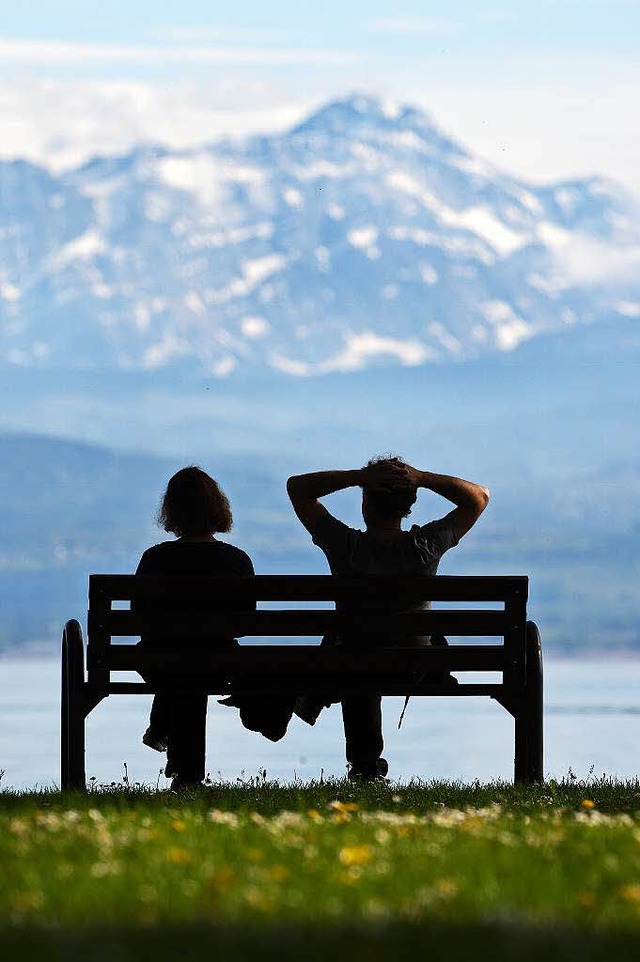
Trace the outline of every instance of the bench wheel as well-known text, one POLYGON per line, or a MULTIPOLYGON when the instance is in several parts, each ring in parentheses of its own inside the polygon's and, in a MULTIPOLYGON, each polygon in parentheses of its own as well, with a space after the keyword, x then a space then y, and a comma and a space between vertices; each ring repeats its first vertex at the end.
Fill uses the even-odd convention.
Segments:
POLYGON ((75 620, 66 622, 62 639, 62 687, 61 710, 61 786, 62 790, 73 789, 85 790, 86 785, 85 762, 85 731, 84 690, 85 681, 83 636, 80 624, 75 620))

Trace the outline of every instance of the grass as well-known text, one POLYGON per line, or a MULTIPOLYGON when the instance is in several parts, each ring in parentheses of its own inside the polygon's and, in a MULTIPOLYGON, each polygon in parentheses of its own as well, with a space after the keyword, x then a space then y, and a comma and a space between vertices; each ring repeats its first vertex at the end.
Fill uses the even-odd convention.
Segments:
POLYGON ((586 784, 571 779, 535 787, 446 783, 356 786, 344 781, 281 785, 260 777, 232 785, 214 784, 204 791, 177 795, 128 785, 94 789, 86 794, 0 792, 0 933, 7 956, 63 958, 73 954, 89 958, 196 958, 231 950, 236 958, 344 958, 367 953, 368 958, 413 958, 427 948, 432 958, 540 958, 637 958, 640 951, 640 784, 601 780, 586 784))

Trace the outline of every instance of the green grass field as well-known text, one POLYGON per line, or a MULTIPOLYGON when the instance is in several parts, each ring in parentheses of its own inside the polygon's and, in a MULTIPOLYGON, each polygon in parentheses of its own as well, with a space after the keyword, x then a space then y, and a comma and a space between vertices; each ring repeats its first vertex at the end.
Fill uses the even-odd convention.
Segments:
POLYGON ((434 958, 568 959, 640 958, 640 784, 602 781, 587 785, 569 781, 525 789, 500 784, 465 786, 449 783, 355 786, 343 781, 282 786, 257 778, 240 785, 214 785, 198 793, 172 794, 122 786, 82 794, 0 792, 0 922, 5 958, 91 959, 202 958, 223 952, 238 958, 413 958, 424 953, 434 958))

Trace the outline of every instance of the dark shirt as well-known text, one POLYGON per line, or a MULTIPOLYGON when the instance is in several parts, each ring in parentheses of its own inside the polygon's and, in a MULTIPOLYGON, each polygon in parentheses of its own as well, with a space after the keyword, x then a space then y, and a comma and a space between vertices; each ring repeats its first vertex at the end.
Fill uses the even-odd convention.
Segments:
MULTIPOLYGON (((255 573, 251 559, 243 550, 222 541, 196 542, 175 540, 161 543, 146 550, 141 558, 136 571, 139 576, 148 574, 174 576, 184 580, 190 576, 235 577, 252 577, 255 573)), ((232 639, 216 636, 204 635, 187 639, 169 638, 165 635, 142 635, 143 644, 178 643, 231 643, 232 639)), ((194 598, 189 610, 199 609, 211 611, 211 605, 206 598, 194 598)), ((169 608, 171 604, 170 598, 165 597, 156 601, 155 612, 165 604, 169 608)), ((215 607, 218 611, 225 607, 219 601, 215 607)))
POLYGON ((176 540, 163 542, 148 549, 143 553, 135 574, 196 575, 226 577, 249 577, 255 574, 251 559, 243 550, 222 541, 202 542, 193 542, 176 540))
MULTIPOLYGON (((369 532, 352 528, 327 513, 314 531, 313 542, 325 552, 332 575, 353 576, 436 575, 441 556, 459 541, 454 526, 447 517, 429 523, 423 526, 414 525, 408 530, 399 531, 388 538, 382 539, 369 532)), ((393 638, 375 635, 367 639, 360 636, 339 639, 348 643, 429 645, 430 636, 412 636, 408 638, 393 638)), ((359 606, 360 611, 411 611, 428 610, 431 606, 429 601, 407 604, 392 604, 382 598, 379 602, 372 600, 359 606)), ((343 605, 338 605, 338 610, 354 610, 343 605)))

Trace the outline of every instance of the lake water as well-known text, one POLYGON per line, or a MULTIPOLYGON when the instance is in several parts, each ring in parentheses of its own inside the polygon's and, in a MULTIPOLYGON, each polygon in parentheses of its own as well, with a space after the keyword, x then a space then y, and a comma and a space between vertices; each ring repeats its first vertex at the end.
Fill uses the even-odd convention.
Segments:
MULTIPOLYGON (((580 778, 605 774, 628 779, 640 774, 640 661, 565 661, 548 659, 545 666, 545 770, 548 776, 561 777, 572 771, 580 778)), ((487 699, 463 698, 412 699, 400 732, 396 726, 403 699, 387 698, 384 705, 386 752, 392 778, 407 779, 411 777, 471 780, 511 779, 513 768, 513 720, 499 705, 487 699)), ((6 658, 0 661, 0 769, 4 770, 0 788, 51 787, 59 784, 59 663, 49 659, 6 658)), ((313 729, 294 717, 286 738, 275 745, 241 728, 236 711, 219 706, 212 697, 209 710, 207 768, 213 778, 235 779, 249 777, 265 767, 269 777, 285 780, 344 775, 345 769, 340 711, 337 705, 326 711, 313 729)), ((164 787, 168 783, 159 774, 163 757, 141 745, 140 737, 146 725, 150 696, 114 696, 103 701, 87 720, 87 775, 103 782, 121 781, 126 761, 130 780, 164 787)))

